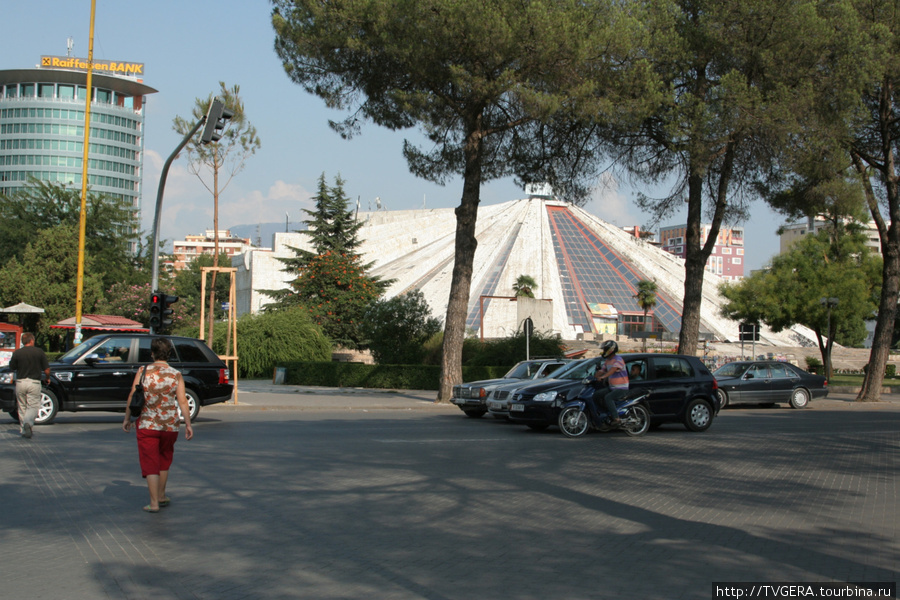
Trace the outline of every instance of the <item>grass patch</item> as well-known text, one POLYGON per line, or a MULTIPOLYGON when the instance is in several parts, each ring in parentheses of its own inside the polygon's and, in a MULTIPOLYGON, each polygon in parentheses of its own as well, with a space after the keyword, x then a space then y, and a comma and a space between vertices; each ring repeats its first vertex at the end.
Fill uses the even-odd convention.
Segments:
MULTIPOLYGON (((856 375, 852 374, 834 374, 829 381, 829 386, 845 386, 862 387, 864 376, 861 374, 856 375)), ((884 378, 882 385, 886 387, 891 387, 900 386, 900 379, 890 378, 884 378)))

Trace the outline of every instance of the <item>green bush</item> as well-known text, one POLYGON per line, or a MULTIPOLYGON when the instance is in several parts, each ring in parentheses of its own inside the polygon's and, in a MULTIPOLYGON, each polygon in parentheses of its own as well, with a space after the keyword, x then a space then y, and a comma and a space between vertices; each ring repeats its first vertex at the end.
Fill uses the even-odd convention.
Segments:
MULTIPOLYGON (((431 365, 420 366, 398 365, 368 365, 360 363, 330 362, 284 362, 277 365, 285 368, 285 383, 293 385, 335 387, 355 387, 385 389, 402 389, 439 390, 440 367, 431 365)), ((464 381, 472 381, 502 377, 507 371, 509 367, 463 367, 464 381)))
POLYGON ((386 300, 378 300, 367 309, 360 327, 365 337, 373 357, 378 364, 417 364, 422 362, 424 344, 441 330, 441 322, 431 316, 430 309, 421 291, 414 291, 386 300))
POLYGON ((886 364, 885 371, 885 377, 894 378, 896 375, 896 365, 894 364, 886 364))
MULTIPOLYGON (((331 343, 318 325, 314 324, 304 308, 296 307, 253 315, 243 315, 237 322, 238 373, 242 377, 258 378, 272 376, 274 367, 279 364, 292 361, 318 361, 329 360, 331 356, 331 343)), ((216 323, 213 344, 214 351, 221 355, 226 354, 227 323, 216 323)))
POLYGON ((518 362, 526 359, 526 342, 528 347, 528 356, 533 357, 556 358, 563 356, 563 349, 560 335, 544 335, 537 333, 533 334, 527 342, 523 332, 506 338, 493 339, 482 342, 477 340, 463 346, 463 364, 467 366, 490 365, 507 365, 511 367, 518 362))
MULTIPOLYGON (((503 365, 508 369, 518 362, 526 359, 526 340, 524 334, 520 333, 510 337, 483 341, 475 337, 467 337, 464 341, 462 353, 462 362, 464 366, 503 365)), ((551 336, 534 333, 528 343, 528 357, 558 358, 563 356, 564 350, 560 336, 556 335, 551 336)), ((423 364, 440 365, 443 336, 442 331, 427 341, 423 346, 423 364)))

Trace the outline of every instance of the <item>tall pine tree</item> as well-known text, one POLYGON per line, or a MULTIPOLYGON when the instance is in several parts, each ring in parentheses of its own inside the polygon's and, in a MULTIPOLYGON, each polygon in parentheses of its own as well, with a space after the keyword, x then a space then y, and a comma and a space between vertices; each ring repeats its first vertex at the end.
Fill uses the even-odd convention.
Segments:
POLYGON ((312 250, 292 248, 297 254, 293 257, 279 259, 286 265, 283 270, 295 276, 288 289, 266 292, 277 300, 268 310, 274 310, 301 305, 306 307, 314 321, 320 325, 335 345, 351 348, 359 347, 364 341, 360 326, 363 314, 371 304, 379 298, 389 283, 365 274, 371 264, 363 264, 357 249, 361 243, 357 236, 362 225, 348 207, 349 200, 344 191, 344 181, 337 175, 333 187, 328 187, 324 173, 320 175, 314 210, 302 209, 310 218, 305 221, 308 229, 300 232, 310 236, 312 250))

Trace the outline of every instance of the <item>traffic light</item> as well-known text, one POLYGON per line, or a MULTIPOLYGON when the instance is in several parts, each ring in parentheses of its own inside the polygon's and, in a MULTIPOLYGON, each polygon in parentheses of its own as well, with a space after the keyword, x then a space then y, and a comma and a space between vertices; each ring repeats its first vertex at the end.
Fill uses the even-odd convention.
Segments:
POLYGON ((149 324, 152 333, 160 333, 173 324, 172 316, 174 311, 170 306, 177 302, 180 297, 168 295, 161 291, 157 291, 152 293, 150 301, 150 315, 149 324))
POLYGON ((164 330, 173 324, 173 320, 172 316, 174 311, 170 306, 179 300, 179 296, 172 296, 164 294, 160 294, 161 306, 161 324, 160 329, 164 330))
POLYGON ((226 108, 224 102, 217 97, 211 103, 206 116, 206 122, 201 137, 202 144, 208 144, 212 142, 218 142, 221 138, 228 120, 232 119, 234 115, 233 111, 226 108))
POLYGON ((158 292, 155 292, 151 295, 149 311, 150 315, 149 322, 149 326, 152 332, 155 332, 159 330, 162 324, 163 299, 163 295, 158 292))

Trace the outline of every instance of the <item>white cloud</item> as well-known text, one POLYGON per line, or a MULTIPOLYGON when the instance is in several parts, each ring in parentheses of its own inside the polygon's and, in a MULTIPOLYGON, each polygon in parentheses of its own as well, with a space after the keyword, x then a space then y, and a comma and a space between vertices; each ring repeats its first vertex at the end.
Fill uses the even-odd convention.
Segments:
POLYGON ((300 184, 293 184, 278 180, 265 192, 257 190, 250 191, 234 201, 227 201, 220 203, 220 223, 226 223, 230 226, 248 224, 280 222, 284 221, 286 214, 292 223, 298 223, 306 218, 305 213, 301 213, 300 209, 309 209, 313 207, 312 194, 300 184))
MULTIPOLYGON (((265 191, 255 190, 243 191, 238 187, 241 182, 240 174, 220 196, 219 209, 219 227, 224 230, 237 225, 283 222, 287 213, 292 223, 299 224, 305 217, 300 208, 312 208, 311 193, 301 185, 278 180, 265 191)), ((176 161, 170 166, 166 180, 161 214, 160 237, 166 240, 183 239, 186 234, 196 234, 213 228, 214 210, 212 195, 195 175, 189 171, 185 163, 176 161)), ((142 213, 142 226, 145 232, 151 232, 156 209, 158 186, 164 160, 158 152, 146 150, 144 160, 144 186, 142 213)))
POLYGON ((584 209, 606 221, 621 227, 640 224, 640 217, 635 215, 636 209, 631 200, 619 192, 619 183, 611 173, 604 173, 600 178, 589 199, 584 206, 584 209))

